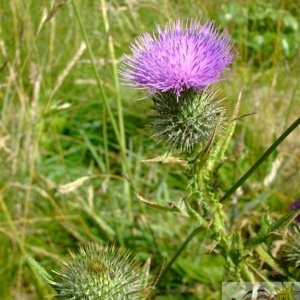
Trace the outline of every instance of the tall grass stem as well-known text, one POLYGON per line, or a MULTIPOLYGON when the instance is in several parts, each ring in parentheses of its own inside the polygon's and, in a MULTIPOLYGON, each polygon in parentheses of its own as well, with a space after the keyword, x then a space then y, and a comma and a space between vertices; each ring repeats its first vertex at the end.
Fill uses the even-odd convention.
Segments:
POLYGON ((291 132, 295 130, 300 124, 300 117, 295 121, 283 132, 281 136, 276 139, 275 141, 264 153, 253 165, 234 185, 230 188, 220 200, 221 203, 225 201, 227 199, 245 182, 260 166, 275 150, 288 136, 291 132))
POLYGON ((193 238, 202 230, 203 230, 203 226, 201 225, 197 227, 187 236, 187 237, 178 249, 166 266, 161 275, 160 280, 163 279, 170 270, 173 265, 182 252, 193 238))

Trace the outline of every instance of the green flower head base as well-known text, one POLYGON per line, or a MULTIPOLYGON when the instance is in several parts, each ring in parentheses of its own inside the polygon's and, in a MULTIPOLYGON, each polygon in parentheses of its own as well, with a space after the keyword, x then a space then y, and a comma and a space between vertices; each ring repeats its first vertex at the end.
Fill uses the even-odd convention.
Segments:
POLYGON ((148 299, 150 287, 146 283, 147 279, 140 266, 137 261, 130 256, 130 252, 112 247, 104 247, 94 244, 90 244, 87 246, 81 247, 78 254, 72 254, 70 259, 62 262, 63 266, 59 271, 55 271, 58 280, 53 285, 58 294, 58 298, 66 299, 83 300, 135 300, 148 299))
POLYGON ((215 100, 215 93, 199 92, 192 90, 183 91, 180 99, 173 93, 160 93, 154 94, 152 98, 154 103, 153 107, 154 113, 151 117, 152 121, 151 125, 154 132, 154 138, 159 143, 163 143, 166 148, 171 152, 190 153, 195 150, 200 151, 204 149, 220 125, 224 124, 224 109, 219 101, 215 100))

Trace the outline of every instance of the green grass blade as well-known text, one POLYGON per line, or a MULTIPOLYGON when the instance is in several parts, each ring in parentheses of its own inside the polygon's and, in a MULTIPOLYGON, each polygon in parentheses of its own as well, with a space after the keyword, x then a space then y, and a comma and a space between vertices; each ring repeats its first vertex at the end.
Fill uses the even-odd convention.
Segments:
POLYGON ((87 47, 89 56, 91 61, 98 88, 99 88, 100 93, 104 104, 109 116, 110 120, 112 124, 113 128, 115 134, 122 151, 124 152, 124 149, 122 149, 122 143, 119 130, 117 124, 117 123, 113 115, 110 105, 109 105, 105 91, 103 88, 100 77, 97 70, 95 58, 91 48, 85 28, 85 27, 81 18, 81 15, 79 11, 75 0, 72 0, 72 2, 75 12, 76 17, 80 27, 82 35, 87 47))
POLYGON ((26 260, 29 265, 35 273, 40 275, 46 282, 52 284, 54 283, 53 278, 36 260, 32 257, 28 255, 26 256, 26 260))
POLYGON ((276 139, 276 140, 265 152, 254 164, 235 184, 230 188, 220 200, 220 202, 224 202, 227 199, 245 182, 260 166, 273 152, 288 136, 288 135, 300 125, 300 117, 290 125, 283 133, 280 137, 276 139))
POLYGON ((182 252, 193 238, 202 230, 205 228, 201 225, 201 226, 196 227, 187 237, 185 240, 178 249, 166 266, 161 275, 160 280, 163 279, 170 270, 172 266, 175 262, 182 252))

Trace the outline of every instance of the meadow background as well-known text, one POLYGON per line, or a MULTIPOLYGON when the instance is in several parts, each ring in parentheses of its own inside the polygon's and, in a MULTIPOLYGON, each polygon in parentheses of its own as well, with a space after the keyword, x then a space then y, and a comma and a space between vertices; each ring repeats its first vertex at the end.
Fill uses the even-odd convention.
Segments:
MULTIPOLYGON (((164 260, 171 257, 175 250, 197 224, 190 218, 153 209, 143 204, 135 195, 132 186, 148 200, 164 205, 179 201, 186 188, 186 178, 181 167, 143 161, 163 154, 164 150, 151 139, 151 131, 147 124, 151 105, 144 92, 121 86, 118 71, 122 55, 129 52, 129 45, 141 33, 155 30, 155 24, 163 24, 167 20, 181 18, 213 19, 216 25, 225 28, 232 35, 239 53, 226 80, 220 84, 221 95, 227 97, 226 104, 231 110, 242 90, 240 115, 251 114, 239 120, 227 156, 218 174, 214 191, 221 196, 246 171, 267 148, 300 114, 300 91, 299 87, 300 5, 295 0, 251 1, 189 0, 185 1, 89 0, 76 0, 80 16, 76 15, 71 1, 21 0, 0 0, 0 274, 0 299, 41 299, 52 296, 53 292, 26 263, 25 258, 28 253, 49 271, 58 266, 59 260, 83 243, 93 241, 103 244, 112 243, 129 249, 154 272, 164 260), (87 48, 78 17, 82 20, 89 43, 87 48), (90 59, 89 51, 93 53, 94 61, 90 59)), ((245 232, 257 232, 262 216, 267 210, 274 218, 284 215, 293 201, 300 197, 300 132, 298 128, 243 186, 228 205, 232 228, 245 228, 245 232)), ((223 258, 213 251, 215 241, 210 239, 208 232, 200 232, 179 257, 168 276, 159 283, 156 299, 220 299, 220 283, 226 276, 223 258)), ((274 270, 270 269, 267 275, 270 279, 280 279, 274 270)))

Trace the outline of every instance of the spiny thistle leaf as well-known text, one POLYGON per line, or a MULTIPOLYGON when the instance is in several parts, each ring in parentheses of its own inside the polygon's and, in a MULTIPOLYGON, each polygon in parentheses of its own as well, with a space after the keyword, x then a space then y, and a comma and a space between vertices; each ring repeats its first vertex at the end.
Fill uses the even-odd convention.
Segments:
POLYGON ((231 112, 230 119, 231 119, 223 135, 214 150, 209 161, 209 165, 208 166, 211 171, 215 171, 216 165, 222 163, 223 160, 225 156, 225 153, 229 145, 231 139, 235 130, 237 117, 238 115, 240 105, 242 94, 242 92, 240 92, 236 103, 232 113, 231 112))
POLYGON ((50 284, 54 283, 52 276, 32 257, 28 255, 27 257, 26 255, 26 260, 28 264, 29 264, 32 269, 33 270, 38 274, 46 281, 50 284))
POLYGON ((187 90, 181 94, 180 98, 170 92, 154 94, 152 98, 154 105, 153 107, 154 113, 151 117, 153 123, 151 123, 154 133, 154 137, 159 143, 163 143, 170 152, 178 151, 181 153, 190 153, 196 149, 201 152, 209 141, 215 130, 216 125, 220 120, 220 116, 222 124, 224 108, 220 105, 220 101, 215 101, 215 94, 203 92, 196 92, 192 90, 187 90))
POLYGON ((142 269, 137 261, 130 256, 130 252, 121 249, 117 249, 113 246, 102 247, 96 244, 88 244, 87 246, 81 247, 78 254, 71 253, 71 258, 62 262, 63 265, 60 270, 55 271, 58 277, 56 282, 52 285, 58 293, 58 298, 80 300, 137 300, 148 299, 152 286, 146 283, 147 279, 142 269))
POLYGON ((271 234, 282 229, 286 228, 300 213, 300 208, 290 212, 279 220, 272 222, 269 223, 263 222, 264 223, 261 229, 256 236, 250 239, 245 243, 246 247, 248 250, 252 250, 256 248, 259 245, 265 242, 269 236, 271 234))

